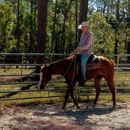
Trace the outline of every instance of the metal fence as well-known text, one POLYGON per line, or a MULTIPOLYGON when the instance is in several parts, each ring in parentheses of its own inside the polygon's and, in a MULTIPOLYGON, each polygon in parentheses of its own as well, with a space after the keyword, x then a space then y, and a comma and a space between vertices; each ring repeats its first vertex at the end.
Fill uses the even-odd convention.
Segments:
MULTIPOLYGON (((33 81, 33 77, 40 74, 34 72, 36 65, 43 65, 41 64, 36 64, 36 56, 45 56, 46 61, 48 64, 55 60, 64 58, 70 55, 68 54, 54 54, 34 53, 1 53, 0 56, 0 71, 1 69, 0 78, 0 101, 9 100, 33 99, 38 98, 59 97, 63 97, 68 86, 64 83, 63 79, 64 78, 59 76, 59 78, 51 81, 48 85, 49 87, 44 90, 41 91, 37 89, 38 83, 38 81, 33 81), (53 95, 53 91, 58 93, 57 96, 53 95), (61 87, 60 87, 59 83, 63 82, 61 83, 63 83, 61 87), (19 68, 17 72, 17 69, 12 69, 14 68, 19 68)), ((116 55, 103 55, 109 58, 114 60, 116 64, 115 65, 115 82, 117 94, 122 94, 127 95, 125 94, 130 94, 130 63, 129 65, 130 54, 120 54, 116 55)), ((90 90, 96 89, 93 87, 78 87, 76 86, 75 92, 78 97, 83 96, 95 95, 95 93, 89 93, 89 89, 90 90)), ((109 89, 109 88, 105 86, 104 88, 104 86, 100 88, 104 91, 109 89)), ((110 94, 110 92, 104 93, 102 91, 102 94, 110 94)), ((106 81, 102 80, 101 84, 106 83, 104 82, 106 81)), ((92 83, 93 83, 93 80, 87 82, 92 83)))

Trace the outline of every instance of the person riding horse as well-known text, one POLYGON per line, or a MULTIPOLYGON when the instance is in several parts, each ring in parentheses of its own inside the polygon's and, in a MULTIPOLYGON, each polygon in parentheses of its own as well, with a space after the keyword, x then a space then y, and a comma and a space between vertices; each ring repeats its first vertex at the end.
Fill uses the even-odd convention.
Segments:
POLYGON ((103 56, 97 56, 98 60, 99 59, 101 66, 89 69, 89 66, 87 66, 87 70, 86 69, 86 62, 90 59, 92 55, 91 54, 93 49, 94 43, 94 36, 92 32, 88 31, 89 29, 89 24, 88 22, 84 22, 78 27, 82 28, 83 35, 82 33, 78 48, 75 50, 73 52, 74 55, 72 55, 64 59, 58 60, 53 62, 48 65, 44 64, 46 65, 41 66, 40 73, 40 78, 38 88, 40 89, 44 89, 46 85, 46 84, 50 82, 52 78, 52 75, 60 75, 64 76, 65 81, 67 85, 67 91, 66 89, 65 99, 62 108, 63 110, 66 106, 69 95, 70 95, 73 100, 74 103, 77 108, 80 108, 77 102, 75 97, 74 92, 75 83, 79 81, 77 74, 78 73, 74 73, 75 71, 75 67, 74 69, 75 63, 75 56, 78 52, 81 56, 81 62, 82 68, 81 66, 82 72, 82 78, 83 80, 81 85, 83 85, 85 81, 85 80, 89 80, 94 79, 94 86, 96 90, 96 95, 94 101, 94 106, 95 106, 99 97, 101 91, 100 84, 102 78, 104 78, 106 81, 112 94, 113 106, 114 108, 116 105, 116 94, 114 80, 114 68, 115 64, 114 61, 107 58, 103 56), (87 75, 86 72, 86 70, 87 71, 87 75))
POLYGON ((91 55, 93 50, 94 44, 94 35, 93 33, 89 31, 89 22, 84 21, 83 23, 82 21, 82 24, 78 26, 78 29, 82 29, 82 32, 79 44, 77 48, 78 49, 76 49, 71 53, 75 55, 78 54, 82 55, 81 56, 81 71, 82 81, 79 82, 79 83, 80 86, 84 86, 85 80, 86 82, 86 64, 90 55, 91 55))

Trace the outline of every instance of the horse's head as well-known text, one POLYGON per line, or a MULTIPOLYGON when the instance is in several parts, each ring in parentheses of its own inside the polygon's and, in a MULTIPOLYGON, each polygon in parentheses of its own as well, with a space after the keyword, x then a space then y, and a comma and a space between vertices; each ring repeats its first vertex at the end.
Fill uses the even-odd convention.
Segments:
POLYGON ((40 72, 40 79, 38 88, 40 89, 44 89, 45 85, 51 80, 51 75, 49 69, 49 67, 45 65, 46 66, 42 66, 40 72))

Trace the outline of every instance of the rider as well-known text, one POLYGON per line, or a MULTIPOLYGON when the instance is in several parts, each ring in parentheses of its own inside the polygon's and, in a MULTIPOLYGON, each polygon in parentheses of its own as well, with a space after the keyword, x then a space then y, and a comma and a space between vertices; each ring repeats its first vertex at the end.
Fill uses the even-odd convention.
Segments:
POLYGON ((76 54, 80 54, 81 56, 81 72, 82 80, 79 85, 82 86, 84 86, 84 84, 86 80, 86 64, 88 60, 89 56, 90 56, 93 50, 94 44, 94 35, 93 33, 89 31, 89 22, 85 21, 83 22, 82 23, 82 24, 78 26, 78 29, 82 29, 82 32, 79 44, 77 48, 78 49, 76 49, 71 53, 75 55, 76 54))

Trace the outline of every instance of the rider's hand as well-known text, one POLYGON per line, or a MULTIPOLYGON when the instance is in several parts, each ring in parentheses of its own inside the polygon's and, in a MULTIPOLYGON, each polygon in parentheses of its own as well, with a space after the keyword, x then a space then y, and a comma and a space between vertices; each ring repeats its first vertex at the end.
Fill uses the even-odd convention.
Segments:
POLYGON ((78 49, 76 49, 71 53, 75 55, 79 52, 79 47, 78 49))

